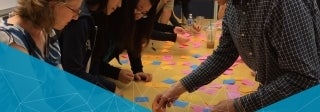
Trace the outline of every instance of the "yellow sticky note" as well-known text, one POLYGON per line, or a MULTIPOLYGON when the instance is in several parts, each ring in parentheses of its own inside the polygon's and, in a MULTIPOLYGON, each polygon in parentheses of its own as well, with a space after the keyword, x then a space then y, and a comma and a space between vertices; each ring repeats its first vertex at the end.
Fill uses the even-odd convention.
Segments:
POLYGON ((164 46, 161 48, 167 49, 173 47, 171 46, 166 45, 168 46, 164 46))
POLYGON ((170 51, 168 49, 164 49, 160 51, 163 53, 168 53, 170 51))
POLYGON ((182 77, 183 79, 183 76, 177 75, 174 76, 170 78, 177 81, 180 80, 182 77))
POLYGON ((253 87, 251 86, 241 86, 239 89, 240 92, 243 93, 250 93, 255 91, 253 87))
POLYGON ((148 82, 144 84, 146 85, 145 86, 149 87, 160 88, 167 88, 171 86, 169 85, 164 83, 154 82, 148 82))
POLYGON ((189 59, 191 57, 189 56, 180 56, 180 59, 189 59))
POLYGON ((168 66, 162 66, 161 69, 165 70, 169 70, 174 69, 172 67, 168 66))

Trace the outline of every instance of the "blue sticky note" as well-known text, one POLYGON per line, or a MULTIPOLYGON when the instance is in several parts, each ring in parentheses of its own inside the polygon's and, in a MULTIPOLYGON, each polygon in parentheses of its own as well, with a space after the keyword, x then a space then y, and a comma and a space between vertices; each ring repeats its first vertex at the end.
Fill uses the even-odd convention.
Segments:
POLYGON ((175 80, 169 78, 163 81, 163 82, 168 84, 172 84, 176 82, 175 80))
POLYGON ((193 65, 191 66, 192 70, 194 70, 199 66, 197 65, 193 65))
POLYGON ((128 60, 120 60, 120 63, 123 64, 127 64, 128 62, 128 60))
POLYGON ((149 102, 149 101, 148 97, 135 97, 135 102, 149 102))
POLYGON ((198 58, 202 56, 199 54, 193 54, 193 55, 194 58, 198 58))
POLYGON ((160 65, 162 63, 159 61, 153 61, 152 64, 155 65, 160 65))
POLYGON ((235 84, 235 80, 233 79, 226 79, 228 80, 223 80, 223 84, 227 84, 231 85, 235 84))
POLYGON ((211 112, 211 108, 210 108, 207 107, 203 109, 203 112, 211 112))
POLYGON ((176 100, 173 105, 176 106, 184 108, 185 107, 188 105, 188 102, 184 102, 182 101, 176 100))

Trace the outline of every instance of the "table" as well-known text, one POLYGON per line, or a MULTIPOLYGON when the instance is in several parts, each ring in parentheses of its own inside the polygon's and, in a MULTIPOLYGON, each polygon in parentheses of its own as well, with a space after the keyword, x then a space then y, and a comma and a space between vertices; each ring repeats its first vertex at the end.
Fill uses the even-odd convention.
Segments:
MULTIPOLYGON (((139 104, 151 110, 153 101, 156 95, 164 91, 169 88, 172 84, 166 84, 172 82, 177 81, 199 65, 208 55, 212 54, 213 50, 217 48, 219 37, 221 30, 219 30, 215 39, 215 47, 211 49, 206 48, 206 32, 202 31, 200 33, 190 37, 191 41, 187 44, 188 46, 179 45, 178 43, 159 41, 155 41, 151 40, 149 45, 144 50, 142 54, 142 59, 144 67, 144 72, 153 74, 153 80, 150 82, 132 82, 126 85, 117 82, 117 84, 122 89, 123 97, 139 104), (136 97, 144 97, 140 99, 136 99, 136 97), (167 80, 167 83, 162 81, 167 80)), ((256 90, 258 83, 254 81, 254 77, 250 69, 240 59, 227 71, 209 84, 192 93, 185 93, 180 96, 177 103, 178 105, 167 109, 167 112, 203 112, 205 108, 216 104, 220 101, 230 98, 238 97, 249 93, 256 90), (235 81, 235 85, 223 84, 223 81, 229 82, 235 81)), ((126 53, 120 55, 120 61, 122 65, 119 64, 114 60, 110 63, 123 69, 130 69, 130 65, 126 53)))

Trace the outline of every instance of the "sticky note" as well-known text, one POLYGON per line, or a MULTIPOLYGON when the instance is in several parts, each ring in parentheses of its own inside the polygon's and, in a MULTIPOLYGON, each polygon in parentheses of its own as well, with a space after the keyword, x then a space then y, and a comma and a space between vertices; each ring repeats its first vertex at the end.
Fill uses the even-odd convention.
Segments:
POLYGON ((135 102, 149 102, 149 101, 148 97, 135 97, 135 102))
POLYGON ((160 51, 163 53, 168 53, 170 51, 168 49, 164 49, 160 51))
POLYGON ((191 57, 187 56, 180 56, 180 59, 189 59, 191 57))
POLYGON ((174 75, 176 76, 171 77, 171 79, 175 80, 179 80, 183 77, 179 75, 174 75))
POLYGON ((169 70, 174 69, 172 67, 168 66, 162 66, 161 69, 165 70, 169 70))
POLYGON ((223 74, 228 75, 232 75, 233 74, 233 70, 228 70, 230 69, 226 70, 223 74))
POLYGON ((173 105, 176 106, 184 108, 185 107, 188 105, 188 102, 184 102, 179 100, 176 100, 173 105))
POLYGON ((192 63, 188 62, 183 62, 182 65, 187 66, 191 66, 192 63))
POLYGON ((155 65, 160 65, 162 63, 159 61, 153 61, 152 64, 155 65))
POLYGON ((199 54, 194 54, 192 55, 194 58, 198 58, 202 56, 199 54))
POLYGON ((242 96, 241 95, 239 92, 238 92, 230 92, 226 93, 228 94, 228 99, 234 99, 242 96))
POLYGON ((126 60, 120 60, 120 63, 122 64, 126 64, 130 61, 126 60))
POLYGON ((254 85, 254 82, 247 79, 243 79, 245 80, 241 80, 243 81, 241 82, 243 85, 252 86, 254 85))
POLYGON ((192 65, 190 66, 192 69, 193 70, 197 69, 198 65, 192 65))
POLYGON ((172 61, 169 61, 164 63, 167 65, 176 65, 176 62, 172 61))
POLYGON ((230 84, 231 85, 235 84, 235 80, 233 79, 225 79, 227 80, 223 80, 223 84, 230 84))
POLYGON ((167 61, 169 61, 173 59, 173 56, 171 55, 164 55, 162 59, 162 60, 167 61))
POLYGON ((186 75, 190 74, 192 71, 193 70, 183 70, 182 73, 186 75))
POLYGON ((177 81, 169 78, 162 81, 163 82, 167 84, 172 84, 176 82, 177 81))

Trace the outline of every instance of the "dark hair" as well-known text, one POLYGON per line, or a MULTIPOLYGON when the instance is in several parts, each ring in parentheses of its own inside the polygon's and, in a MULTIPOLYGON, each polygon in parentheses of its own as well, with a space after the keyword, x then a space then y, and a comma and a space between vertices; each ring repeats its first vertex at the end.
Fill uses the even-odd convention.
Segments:
POLYGON ((116 37, 114 41, 116 46, 122 51, 125 50, 129 51, 137 55, 141 53, 143 46, 142 48, 143 43, 146 46, 149 41, 150 35, 153 28, 154 18, 156 11, 156 7, 159 0, 149 0, 152 6, 152 8, 147 12, 148 17, 146 18, 140 18, 142 19, 136 21, 134 18, 134 11, 139 1, 140 0, 125 0, 127 1, 123 1, 123 4, 121 8, 116 10, 110 17, 110 23, 109 30, 110 30, 116 34, 116 37))

